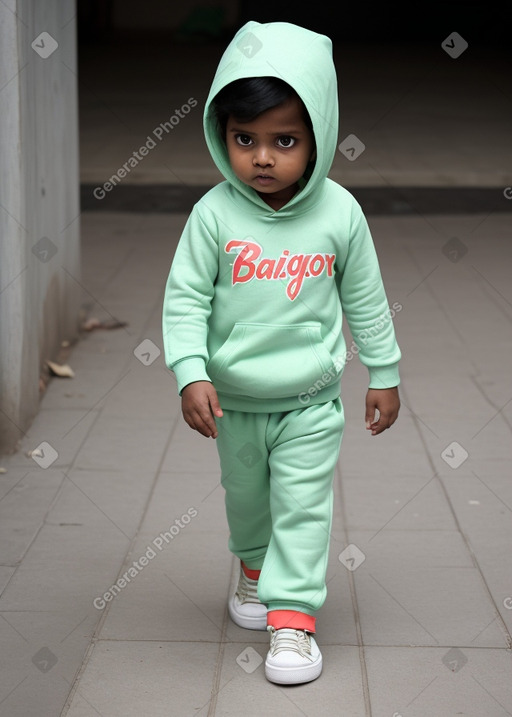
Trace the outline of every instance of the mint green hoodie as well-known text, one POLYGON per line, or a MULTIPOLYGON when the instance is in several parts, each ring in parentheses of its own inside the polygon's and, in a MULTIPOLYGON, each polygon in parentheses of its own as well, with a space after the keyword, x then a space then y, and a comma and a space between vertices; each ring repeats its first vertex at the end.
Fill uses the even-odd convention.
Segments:
POLYGON ((207 192, 193 208, 180 239, 167 282, 163 310, 163 334, 166 365, 175 373, 179 394, 191 381, 210 380, 216 388, 222 408, 258 412, 283 411, 332 400, 340 396, 340 378, 347 360, 356 352, 369 370, 369 387, 386 388, 399 385, 398 364, 400 356, 374 246, 362 209, 349 192, 327 177, 336 149, 338 125, 337 85, 330 38, 291 24, 249 22, 238 31, 220 61, 204 110, 204 131, 210 154, 226 180, 207 192), (315 137, 317 157, 313 173, 291 200, 276 212, 254 190, 241 182, 232 171, 224 141, 217 129, 210 101, 227 84, 237 79, 258 76, 280 77, 295 89, 310 113, 315 137), (356 344, 348 351, 341 328, 344 314, 356 344))

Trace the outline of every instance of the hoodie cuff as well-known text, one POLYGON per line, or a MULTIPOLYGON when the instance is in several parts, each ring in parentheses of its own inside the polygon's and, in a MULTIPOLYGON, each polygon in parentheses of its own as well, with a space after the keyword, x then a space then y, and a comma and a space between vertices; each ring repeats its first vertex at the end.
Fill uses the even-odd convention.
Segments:
POLYGON ((172 371, 175 373, 179 395, 188 384, 198 381, 207 381, 212 382, 206 371, 204 358, 198 357, 192 357, 190 358, 184 359, 172 366, 172 371))
POLYGON ((379 389, 383 389, 395 387, 399 385, 400 381, 398 366, 398 361, 397 363, 381 367, 368 367, 370 380, 369 383, 369 388, 379 389))

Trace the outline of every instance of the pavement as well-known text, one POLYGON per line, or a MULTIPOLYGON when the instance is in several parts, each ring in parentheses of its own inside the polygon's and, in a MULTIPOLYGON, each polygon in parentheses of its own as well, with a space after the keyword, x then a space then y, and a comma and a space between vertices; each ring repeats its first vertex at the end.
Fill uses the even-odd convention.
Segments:
MULTIPOLYGON (((398 306, 394 324, 402 351, 399 422, 388 432, 371 438, 363 428, 366 371, 356 359, 347 365, 341 390, 347 421, 335 482, 335 510, 327 575, 328 595, 316 622, 325 671, 316 682, 287 688, 266 682, 263 667, 268 635, 236 627, 225 609, 239 567, 228 551, 222 487, 215 444, 190 430, 182 420, 174 376, 164 367, 160 322, 164 283, 187 212, 184 207, 142 212, 136 198, 121 211, 89 203, 82 213, 82 276, 84 315, 100 322, 60 357, 74 369, 74 378, 52 378, 39 412, 15 454, 2 457, 0 481, 0 636, 1 642, 0 713, 1 717, 171 717, 284 716, 411 717, 440 716, 501 717, 512 714, 511 654, 512 590, 510 547, 512 537, 511 426, 512 422, 510 246, 510 170, 504 159, 510 141, 505 110, 511 105, 496 60, 487 55, 472 67, 469 46, 467 70, 457 77, 458 59, 418 55, 406 63, 398 50, 381 56, 370 93, 349 77, 357 108, 344 128, 367 140, 367 150, 355 161, 337 155, 334 169, 349 187, 387 188, 391 200, 367 210, 390 303, 398 306), (419 207, 403 187, 491 189, 488 203, 450 212, 434 198, 419 207), (434 88, 441 97, 457 96, 450 106, 432 102, 434 88), (392 82, 387 98, 376 90, 386 77, 392 82), (417 132, 410 117, 423 118, 417 132), (125 325, 105 329, 114 319, 125 325)), ((101 187, 163 119, 192 96, 203 99, 217 56, 199 48, 169 58, 152 46, 143 57, 96 49, 84 55, 81 72, 82 182, 101 187), (162 99, 162 87, 168 88, 172 98, 162 99)), ((109 196, 115 197, 129 184, 177 184, 189 201, 215 178, 201 142, 199 113, 189 112, 160 149, 153 150, 109 196)))

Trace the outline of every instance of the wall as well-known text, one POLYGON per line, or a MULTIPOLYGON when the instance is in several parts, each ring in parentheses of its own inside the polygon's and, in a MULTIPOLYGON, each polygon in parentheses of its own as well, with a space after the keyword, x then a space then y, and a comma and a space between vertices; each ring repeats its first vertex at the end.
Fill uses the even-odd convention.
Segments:
POLYGON ((8 0, 0 5, 0 187, 0 452, 12 451, 29 426, 39 407, 39 380, 47 359, 55 358, 63 339, 74 340, 77 335, 80 300, 79 191, 77 82, 75 2, 68 0, 49 0, 39 3, 28 0, 8 0))
POLYGON ((149 3, 141 3, 137 0, 113 0, 112 7, 112 23, 114 28, 120 30, 135 29, 139 31, 154 29, 162 30, 179 28, 191 20, 195 24, 202 16, 215 18, 217 13, 223 18, 223 24, 228 26, 236 24, 239 12, 239 4, 237 0, 190 0, 185 3, 174 2, 167 0, 153 0, 149 3))

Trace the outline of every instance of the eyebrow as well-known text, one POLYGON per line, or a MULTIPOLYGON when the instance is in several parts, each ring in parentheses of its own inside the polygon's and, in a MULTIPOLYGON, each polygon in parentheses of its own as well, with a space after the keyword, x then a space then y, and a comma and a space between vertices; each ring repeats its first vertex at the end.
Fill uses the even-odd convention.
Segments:
MULTIPOLYGON (((275 136, 287 135, 298 134, 303 134, 303 130, 296 128, 289 128, 276 132, 271 132, 267 133, 268 135, 275 136)), ((258 133, 247 131, 249 130, 238 128, 233 128, 228 131, 235 132, 248 135, 254 135, 258 133)))

